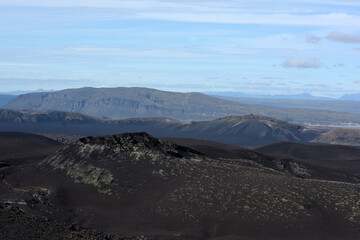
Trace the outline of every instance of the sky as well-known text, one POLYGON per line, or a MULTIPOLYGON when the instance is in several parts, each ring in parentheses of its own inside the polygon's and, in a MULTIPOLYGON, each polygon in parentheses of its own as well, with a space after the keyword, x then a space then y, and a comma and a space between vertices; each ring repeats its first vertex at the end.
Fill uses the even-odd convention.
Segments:
POLYGON ((148 87, 164 90, 186 92, 241 92, 253 94, 296 94, 306 92, 318 96, 336 97, 351 93, 360 93, 360 1, 356 0, 254 0, 250 1, 230 0, 224 1, 216 0, 63 0, 59 1, 39 0, 0 0, 0 92, 21 90, 25 91, 40 89, 55 90, 88 86, 95 87, 148 87))

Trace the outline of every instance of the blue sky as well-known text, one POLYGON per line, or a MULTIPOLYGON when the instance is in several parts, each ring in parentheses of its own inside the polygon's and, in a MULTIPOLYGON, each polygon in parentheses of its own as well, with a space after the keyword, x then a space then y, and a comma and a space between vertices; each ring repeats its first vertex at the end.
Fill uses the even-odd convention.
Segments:
POLYGON ((360 1, 302 0, 286 1, 282 0, 226 1, 202 0, 195 1, 179 0, 166 1, 158 0, 69 0, 55 1, 33 0, 0 0, 0 92, 21 90, 77 88, 86 86, 101 87, 137 86, 176 91, 229 91, 264 94, 293 94, 307 92, 315 95, 336 97, 343 94, 360 92, 360 1))

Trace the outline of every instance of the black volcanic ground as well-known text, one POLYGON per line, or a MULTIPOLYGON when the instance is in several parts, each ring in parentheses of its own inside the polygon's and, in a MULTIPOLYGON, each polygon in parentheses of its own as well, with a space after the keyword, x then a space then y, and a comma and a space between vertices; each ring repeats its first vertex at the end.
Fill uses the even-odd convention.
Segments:
POLYGON ((359 202, 360 196, 359 187, 354 178, 331 179, 331 173, 321 180, 318 176, 330 170, 319 166, 312 168, 304 162, 293 159, 285 161, 246 149, 197 140, 171 139, 194 149, 160 140, 145 133, 139 133, 82 138, 66 145, 61 145, 43 137, 11 133, 1 134, 3 143, 17 138, 18 146, 25 150, 39 149, 24 159, 21 153, 2 146, 1 151, 6 157, 1 160, 7 164, 0 167, 0 198, 2 202, 0 206, 1 235, 3 239, 29 239, 24 236, 41 239, 45 230, 56 239, 69 239, 79 233, 78 239, 108 239, 133 236, 158 239, 359 239, 360 208, 359 202), (218 147, 224 150, 222 157, 216 154, 218 147), (21 227, 19 223, 29 227, 21 227))

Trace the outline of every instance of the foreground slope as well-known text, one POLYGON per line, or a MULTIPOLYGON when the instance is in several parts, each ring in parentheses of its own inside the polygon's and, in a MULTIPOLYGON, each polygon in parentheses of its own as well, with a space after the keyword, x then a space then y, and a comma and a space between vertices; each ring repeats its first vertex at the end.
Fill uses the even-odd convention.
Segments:
POLYGON ((317 138, 323 132, 318 130, 312 129, 299 125, 268 117, 252 115, 238 116, 232 116, 209 121, 193 122, 187 124, 168 118, 138 118, 118 120, 99 119, 76 113, 71 113, 51 111, 44 112, 0 110, 0 131, 17 131, 47 134, 95 135, 117 134, 127 132, 138 132, 145 131, 157 137, 171 137, 192 138, 216 141, 228 144, 252 147, 255 147, 282 141, 307 142, 317 138))
POLYGON ((144 235, 156 237, 160 239, 209 239, 214 238, 243 239, 359 239, 360 208, 358 203, 360 195, 359 185, 341 182, 298 178, 285 169, 278 169, 266 166, 263 162, 244 158, 220 159, 211 158, 188 148, 159 140, 145 133, 96 137, 86 137, 65 146, 58 151, 37 164, 5 173, 0 186, 0 199, 19 206, 32 213, 66 223, 79 225, 122 235, 144 235))
POLYGON ((26 109, 30 110, 43 111, 52 110, 70 112, 76 112, 96 117, 107 117, 115 119, 119 119, 139 117, 159 117, 172 118, 184 121, 198 120, 209 120, 230 115, 238 115, 253 114, 269 116, 288 121, 300 123, 325 124, 340 124, 345 122, 360 123, 360 115, 355 114, 326 111, 303 109, 281 109, 249 105, 225 100, 198 93, 188 93, 168 92, 145 88, 81 88, 79 89, 70 89, 54 92, 32 93, 21 95, 17 97, 4 106, 4 108, 15 110, 22 110, 26 109))
POLYGON ((42 239, 61 240, 65 239, 84 240, 124 240, 141 239, 145 240, 149 238, 130 237, 126 238, 113 236, 102 232, 91 229, 82 229, 75 225, 70 225, 60 224, 50 219, 43 217, 38 217, 27 212, 17 207, 12 206, 9 204, 0 204, 0 224, 1 228, 0 237, 2 239, 14 239, 18 240, 37 239, 37 240, 42 239))

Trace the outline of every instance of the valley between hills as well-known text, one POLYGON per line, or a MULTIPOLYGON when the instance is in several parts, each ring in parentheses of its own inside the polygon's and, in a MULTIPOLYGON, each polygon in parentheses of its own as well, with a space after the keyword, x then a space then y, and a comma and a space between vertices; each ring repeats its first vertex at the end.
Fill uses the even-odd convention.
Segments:
POLYGON ((49 93, 25 94, 10 100, 0 112, 0 239, 250 239, 359 239, 360 235, 360 132, 355 129, 326 127, 328 123, 360 122, 360 116, 353 114, 310 110, 297 110, 281 116, 289 110, 251 107, 253 112, 248 106, 195 93, 183 94, 140 89, 94 89, 86 88, 49 93), (302 124, 311 118, 312 123, 321 123, 321 127, 313 127, 302 124), (116 97, 108 97, 120 91, 122 98, 115 101, 116 97), (93 95, 85 101, 73 97, 93 95), (311 114, 298 117, 299 112, 311 114), (287 121, 290 115, 295 121, 287 121), (266 111, 273 112, 266 117, 266 111))

